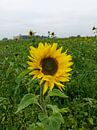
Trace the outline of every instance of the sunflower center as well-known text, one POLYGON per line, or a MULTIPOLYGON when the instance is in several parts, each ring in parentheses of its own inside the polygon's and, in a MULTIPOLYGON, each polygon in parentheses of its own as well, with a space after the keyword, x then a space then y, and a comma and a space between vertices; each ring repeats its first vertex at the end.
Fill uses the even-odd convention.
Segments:
POLYGON ((32 35, 32 32, 30 30, 30 35, 32 35))
POLYGON ((58 67, 58 63, 57 63, 56 59, 49 57, 48 58, 44 58, 41 62, 42 68, 42 72, 47 75, 54 75, 57 71, 58 67))

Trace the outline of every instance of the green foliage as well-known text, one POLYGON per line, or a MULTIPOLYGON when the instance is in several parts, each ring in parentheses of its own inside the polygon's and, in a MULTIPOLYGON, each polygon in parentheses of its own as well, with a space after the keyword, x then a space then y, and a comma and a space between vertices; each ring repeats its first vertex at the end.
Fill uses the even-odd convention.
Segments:
MULTIPOLYGON (((54 112, 49 116, 45 115, 46 114, 41 113, 38 115, 39 121, 42 123, 39 123, 39 122, 35 124, 34 122, 33 124, 29 126, 29 130, 31 129, 34 130, 38 130, 40 127, 40 130, 42 129, 43 130, 52 130, 57 129, 55 130, 60 130, 60 127, 63 122, 64 124, 64 120, 60 112, 56 111, 52 111, 54 112)), ((52 107, 53 109, 53 106, 52 107)))
POLYGON ((45 130, 55 130, 53 129, 57 130, 61 130, 60 129, 61 122, 62 124, 64 120, 63 119, 62 115, 59 113, 53 113, 51 116, 42 118, 42 120, 41 121, 44 126, 45 130))
POLYGON ((6 98, 2 97, 0 97, 0 102, 4 101, 6 98))
POLYGON ((27 70, 29 69, 22 71, 18 76, 16 79, 16 83, 19 84, 20 84, 20 83, 25 76, 26 75, 31 71, 27 70))
MULTIPOLYGON (((31 43, 31 39, 27 40, 22 40, 18 41, 12 40, 4 41, 0 41, 0 97, 0 130, 28 130, 28 126, 30 130, 56 130, 60 128, 59 130, 97 130, 97 40, 93 37, 83 38, 85 37, 76 38, 72 38, 54 39, 43 39, 37 38, 31 43), (49 92, 49 94, 47 109, 49 114, 46 116, 39 115, 41 112, 41 107, 33 103, 34 95, 39 95, 39 87, 37 79, 33 81, 31 76, 28 75, 27 64, 28 57, 29 51, 29 47, 32 45, 37 46, 40 41, 43 42, 57 42, 59 47, 63 45, 63 51, 68 49, 67 53, 71 54, 73 58, 74 63, 72 68, 73 68, 72 74, 71 81, 65 84, 65 88, 64 92, 60 92, 57 88, 53 90, 55 91, 49 92), (17 109, 20 109, 20 111, 16 113, 17 109), (21 107, 19 107, 19 102, 21 107)), ((37 99, 38 101, 38 96, 37 99)))
POLYGON ((49 92, 49 96, 54 97, 52 96, 56 97, 55 96, 63 98, 67 98, 69 97, 64 94, 64 93, 57 89, 53 89, 55 90, 49 92))
POLYGON ((28 130, 45 130, 43 124, 38 122, 36 124, 34 123, 30 125, 29 126, 28 130))
POLYGON ((16 113, 20 111, 28 106, 32 104, 38 104, 38 97, 40 96, 36 96, 33 94, 28 94, 24 95, 24 96, 21 101, 19 105, 18 106, 18 111, 17 109, 16 113))

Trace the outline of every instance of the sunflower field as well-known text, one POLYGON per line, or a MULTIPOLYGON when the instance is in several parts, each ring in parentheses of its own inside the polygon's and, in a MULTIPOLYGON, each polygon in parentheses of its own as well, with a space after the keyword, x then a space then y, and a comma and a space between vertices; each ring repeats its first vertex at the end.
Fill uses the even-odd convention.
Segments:
POLYGON ((71 37, 69 38, 35 38, 33 41, 31 38, 27 40, 12 40, 0 41, 0 130, 97 130, 97 39, 94 37, 71 37), (37 71, 35 67, 39 64, 39 60, 33 64, 28 61, 32 58, 27 56, 33 54, 35 59, 38 56, 40 59, 42 54, 47 54, 51 55, 51 53, 43 53, 45 50, 44 46, 37 55, 35 50, 29 53, 31 46, 38 48, 40 42, 49 47, 53 46, 53 43, 57 43, 58 48, 62 48, 62 52, 66 52, 66 57, 70 56, 73 58, 68 58, 65 61, 65 57, 59 52, 51 56, 55 58, 60 55, 60 58, 56 58, 59 65, 59 69, 56 61, 52 58, 48 58, 41 60, 42 64, 43 70, 40 76, 39 75, 40 69, 38 65, 37 69, 38 67, 37 71), (49 79, 45 76, 42 75, 48 74, 52 76, 56 71, 56 69, 69 72, 70 70, 70 79, 68 78, 69 74, 62 74, 63 80, 60 76, 56 83, 55 79, 49 79), (43 93, 40 93, 40 89, 39 80, 42 84, 44 80, 46 80, 45 87, 43 91, 46 95, 39 96, 43 93), (52 68, 44 68, 48 62, 54 65, 52 68), (33 69, 32 65, 35 69, 32 74, 28 68, 29 66, 33 69), (49 87, 52 91, 49 91, 48 86, 48 80, 51 85, 49 87), (41 81, 37 77, 41 78, 42 77, 45 78, 41 81), (58 80, 66 82, 62 84, 58 80), (36 76, 36 78, 32 78, 32 75, 36 76), (40 97, 40 105, 38 101, 40 97), (71 60, 71 63, 68 61, 71 60), (38 71, 38 74, 35 72, 38 71), (63 63, 61 66, 61 62, 63 63), (31 73, 31 75, 28 74, 31 73))

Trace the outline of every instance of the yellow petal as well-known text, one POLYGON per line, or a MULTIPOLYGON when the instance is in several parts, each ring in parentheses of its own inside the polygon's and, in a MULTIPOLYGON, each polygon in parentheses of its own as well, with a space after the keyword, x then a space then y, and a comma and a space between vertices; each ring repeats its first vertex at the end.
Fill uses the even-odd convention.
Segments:
POLYGON ((36 50, 36 48, 32 46, 30 46, 30 50, 36 50))
POLYGON ((48 82, 45 82, 43 88, 43 95, 47 92, 48 86, 48 82))
POLYGON ((51 48, 49 54, 50 52, 50 54, 52 57, 57 48, 57 43, 54 43, 51 48))
POLYGON ((42 45, 44 44, 40 42, 38 48, 43 48, 44 45, 42 45))
POLYGON ((55 83, 62 92, 62 88, 64 88, 64 85, 58 82, 55 82, 55 83))
POLYGON ((52 81, 50 81, 49 84, 50 91, 52 91, 52 90, 54 86, 54 82, 52 81))

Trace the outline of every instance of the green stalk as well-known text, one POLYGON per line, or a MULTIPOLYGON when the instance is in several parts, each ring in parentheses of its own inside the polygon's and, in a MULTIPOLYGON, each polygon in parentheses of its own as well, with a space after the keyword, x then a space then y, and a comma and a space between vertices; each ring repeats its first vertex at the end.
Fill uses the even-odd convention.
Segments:
POLYGON ((45 102, 43 92, 43 86, 44 85, 40 86, 40 104, 42 108, 43 113, 47 115, 46 105, 45 102))

